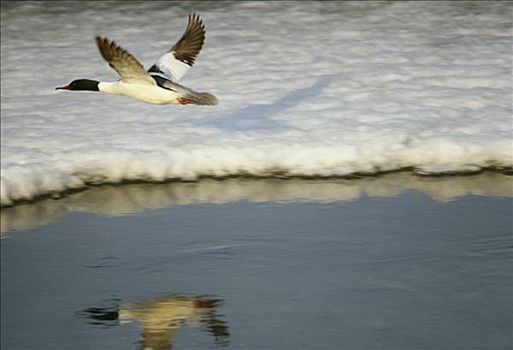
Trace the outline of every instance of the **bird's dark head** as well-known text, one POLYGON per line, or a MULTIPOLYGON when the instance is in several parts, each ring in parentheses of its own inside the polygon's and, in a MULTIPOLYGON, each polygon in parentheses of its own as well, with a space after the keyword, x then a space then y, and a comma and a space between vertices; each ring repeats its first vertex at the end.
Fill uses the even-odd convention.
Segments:
POLYGON ((99 91, 98 85, 99 81, 92 80, 86 79, 80 79, 72 81, 69 85, 68 85, 60 87, 56 87, 56 90, 60 89, 67 90, 73 90, 78 91, 82 90, 95 91, 99 91))

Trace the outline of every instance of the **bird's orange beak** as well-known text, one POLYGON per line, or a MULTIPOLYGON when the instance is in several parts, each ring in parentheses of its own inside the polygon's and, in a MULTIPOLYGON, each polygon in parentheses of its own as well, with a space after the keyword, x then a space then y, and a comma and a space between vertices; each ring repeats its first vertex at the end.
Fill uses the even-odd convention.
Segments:
POLYGON ((55 90, 63 89, 64 90, 70 90, 70 85, 65 85, 67 86, 57 87, 56 86, 55 90))

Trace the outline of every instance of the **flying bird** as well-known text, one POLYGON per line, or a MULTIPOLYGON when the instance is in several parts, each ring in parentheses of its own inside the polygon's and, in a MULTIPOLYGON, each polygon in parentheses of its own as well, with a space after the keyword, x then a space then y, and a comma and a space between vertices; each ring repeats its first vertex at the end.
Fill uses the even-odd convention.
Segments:
POLYGON ((142 64, 131 54, 115 42, 105 37, 96 36, 96 43, 103 58, 108 62, 109 66, 119 74, 120 80, 113 82, 103 82, 87 79, 80 79, 72 81, 69 85, 55 88, 57 89, 79 91, 95 91, 110 94, 127 96, 151 104, 163 105, 168 104, 178 104, 217 105, 217 98, 209 93, 195 91, 177 83, 193 65, 204 43, 205 37, 205 28, 202 20, 197 14, 189 14, 188 23, 184 34, 169 51, 164 54, 146 71, 142 64))

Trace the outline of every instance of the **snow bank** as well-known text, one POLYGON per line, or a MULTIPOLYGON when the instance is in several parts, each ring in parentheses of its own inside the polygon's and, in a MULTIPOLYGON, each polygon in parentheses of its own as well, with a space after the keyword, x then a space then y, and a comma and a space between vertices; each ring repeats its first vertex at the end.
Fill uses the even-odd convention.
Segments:
POLYGON ((1 205, 93 184, 135 181, 195 180, 202 177, 252 176, 257 177, 334 177, 360 173, 368 174, 407 168, 424 175, 480 171, 484 168, 509 168, 513 166, 511 78, 512 37, 511 30, 513 7, 511 3, 414 2, 305 2, 263 2, 206 4, 200 9, 169 3, 26 3, 2 5, 2 122, 1 205), (83 92, 55 92, 53 88, 80 77, 111 81, 118 78, 98 54, 93 38, 96 33, 106 35, 131 51, 147 68, 179 38, 185 26, 187 11, 198 11, 206 21, 207 39, 196 65, 181 82, 195 90, 213 92, 221 103, 215 107, 187 106, 151 106, 122 97, 83 92))

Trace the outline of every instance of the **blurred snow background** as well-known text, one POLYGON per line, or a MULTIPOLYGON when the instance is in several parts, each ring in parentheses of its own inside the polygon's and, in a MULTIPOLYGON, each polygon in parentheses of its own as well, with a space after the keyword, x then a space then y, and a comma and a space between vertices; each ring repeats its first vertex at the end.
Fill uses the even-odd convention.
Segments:
POLYGON ((366 174, 408 168, 423 174, 477 172, 484 168, 509 168, 513 167, 512 122, 512 34, 513 2, 82 2, 2 2, 1 21, 1 205, 43 194, 59 192, 93 183, 115 183, 125 181, 195 180, 201 177, 255 176, 260 177, 332 177, 362 173, 366 174), (219 106, 153 106, 123 97, 84 92, 57 92, 53 89, 80 77, 114 82, 119 77, 102 59, 93 40, 96 33, 117 41, 148 67, 182 36, 189 12, 198 12, 206 23, 207 39, 194 68, 181 81, 194 90, 211 92, 219 98, 219 106))

